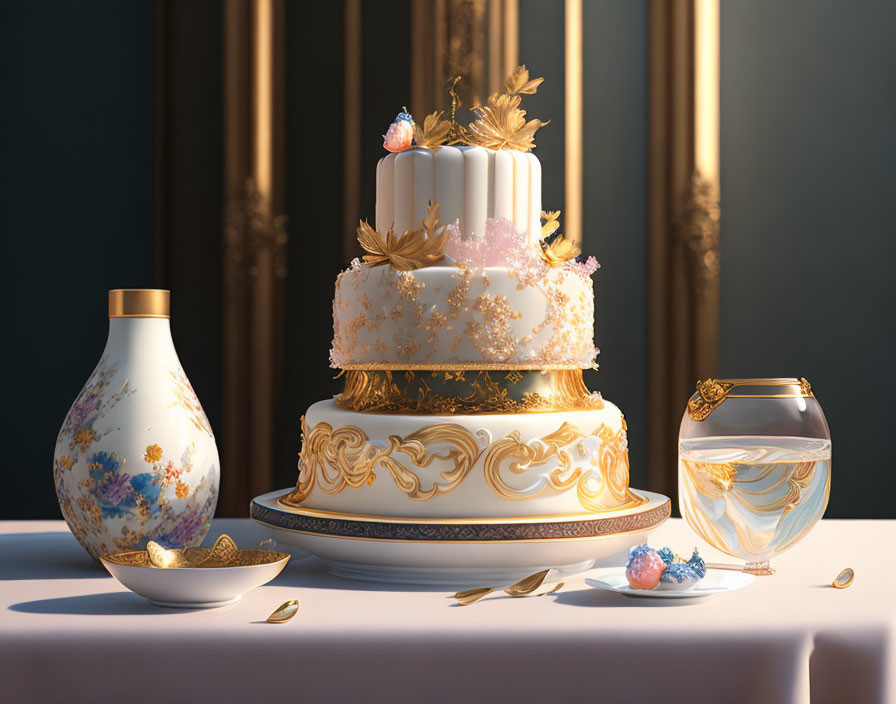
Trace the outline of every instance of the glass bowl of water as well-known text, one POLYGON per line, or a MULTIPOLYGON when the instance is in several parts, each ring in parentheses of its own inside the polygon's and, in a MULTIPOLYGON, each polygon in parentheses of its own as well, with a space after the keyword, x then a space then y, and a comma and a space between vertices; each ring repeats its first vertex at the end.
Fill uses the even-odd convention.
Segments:
POLYGON ((831 440, 826 418, 806 379, 773 378, 769 379, 709 379, 699 382, 682 420, 679 439, 679 503, 682 514, 691 528, 712 546, 725 553, 746 561, 746 570, 756 574, 773 574, 769 560, 796 544, 821 519, 828 502, 830 487, 831 440))

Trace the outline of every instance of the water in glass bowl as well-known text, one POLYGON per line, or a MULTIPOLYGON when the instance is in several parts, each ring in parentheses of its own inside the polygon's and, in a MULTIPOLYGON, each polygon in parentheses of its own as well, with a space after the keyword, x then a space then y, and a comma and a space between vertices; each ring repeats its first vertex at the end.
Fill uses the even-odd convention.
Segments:
POLYGON ((805 535, 821 517, 827 505, 830 487, 831 442, 827 439, 763 436, 716 436, 696 439, 681 439, 679 446, 679 499, 682 513, 691 527, 712 546, 726 553, 746 560, 748 570, 760 573, 770 573, 769 559, 790 547, 805 535))

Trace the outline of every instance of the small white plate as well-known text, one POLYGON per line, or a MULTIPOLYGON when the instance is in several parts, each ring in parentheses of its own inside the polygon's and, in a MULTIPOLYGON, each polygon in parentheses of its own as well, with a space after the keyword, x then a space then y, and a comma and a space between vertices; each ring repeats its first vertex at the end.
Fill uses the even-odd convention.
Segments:
POLYGON ((625 573, 625 568, 617 566, 593 570, 585 581, 592 587, 634 597, 676 599, 705 597, 724 592, 736 590, 751 584, 756 579, 755 575, 732 570, 708 569, 705 577, 692 588, 687 590, 660 589, 648 590, 635 589, 629 586, 625 573))

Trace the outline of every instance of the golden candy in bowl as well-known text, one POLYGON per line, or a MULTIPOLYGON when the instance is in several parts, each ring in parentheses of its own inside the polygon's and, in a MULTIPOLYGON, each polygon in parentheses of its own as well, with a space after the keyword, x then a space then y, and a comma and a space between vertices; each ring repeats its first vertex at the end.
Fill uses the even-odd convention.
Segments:
POLYGON ((100 558, 107 570, 124 586, 158 606, 182 608, 211 608, 229 605, 237 602, 243 593, 269 582, 283 570, 291 554, 258 549, 240 549, 228 535, 221 535, 211 548, 196 547, 183 549, 167 549, 150 540, 146 550, 110 554, 100 558))

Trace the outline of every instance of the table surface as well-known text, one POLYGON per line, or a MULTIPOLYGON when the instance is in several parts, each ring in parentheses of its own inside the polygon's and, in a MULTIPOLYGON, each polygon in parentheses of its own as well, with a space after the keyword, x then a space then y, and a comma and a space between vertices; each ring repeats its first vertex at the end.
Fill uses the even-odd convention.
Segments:
MULTIPOLYGON (((317 558, 293 559, 277 580, 245 595, 237 605, 220 609, 190 611, 156 608, 124 588, 86 555, 61 521, 0 522, 0 702, 57 700, 64 691, 66 702, 93 700, 103 692, 126 702, 216 698, 223 701, 257 698, 312 696, 321 701, 496 701, 528 702, 612 695, 619 701, 639 701, 658 696, 670 701, 836 702, 889 701, 894 659, 889 637, 893 634, 896 521, 824 521, 799 545, 773 562, 778 572, 738 591, 699 600, 673 601, 630 598, 588 587, 585 574, 567 579, 561 592, 536 598, 514 599, 499 593, 468 607, 458 607, 447 591, 352 581, 330 576, 317 558), (300 599, 299 615, 285 625, 266 624, 265 619, 283 600, 300 599), (835 591, 830 582, 845 566, 856 569, 852 587, 835 591)), ((681 520, 672 519, 651 536, 651 544, 686 553, 696 544, 708 561, 732 561, 700 542, 681 520)), ((216 519, 210 537, 227 531, 240 545, 253 546, 265 536, 261 527, 244 519, 216 519)))

